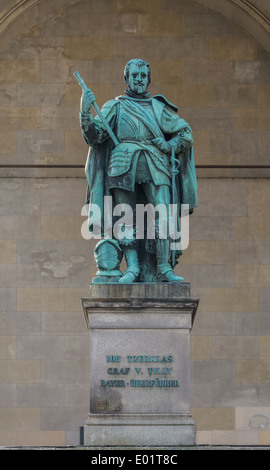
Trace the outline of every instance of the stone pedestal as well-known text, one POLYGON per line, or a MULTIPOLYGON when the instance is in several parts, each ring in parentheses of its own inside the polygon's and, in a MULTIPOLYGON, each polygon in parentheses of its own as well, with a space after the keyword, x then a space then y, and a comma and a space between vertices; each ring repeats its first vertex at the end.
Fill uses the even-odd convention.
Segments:
POLYGON ((190 285, 186 283, 163 283, 161 284, 132 284, 128 285, 92 284, 90 289, 91 297, 82 299, 82 304, 87 326, 90 332, 90 412, 84 426, 84 445, 99 446, 172 446, 195 444, 195 424, 191 416, 189 406, 190 387, 189 383, 190 369, 190 335, 199 300, 190 298, 190 285))

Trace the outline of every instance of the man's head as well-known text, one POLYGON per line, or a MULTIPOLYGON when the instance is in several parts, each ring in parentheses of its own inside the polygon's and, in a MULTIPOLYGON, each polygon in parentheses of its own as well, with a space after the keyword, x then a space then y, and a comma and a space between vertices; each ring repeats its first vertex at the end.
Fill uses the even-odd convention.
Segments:
POLYGON ((131 59, 127 64, 125 68, 124 75, 124 79, 130 89, 136 94, 140 95, 145 93, 151 81, 151 73, 150 66, 145 60, 139 59, 131 59))

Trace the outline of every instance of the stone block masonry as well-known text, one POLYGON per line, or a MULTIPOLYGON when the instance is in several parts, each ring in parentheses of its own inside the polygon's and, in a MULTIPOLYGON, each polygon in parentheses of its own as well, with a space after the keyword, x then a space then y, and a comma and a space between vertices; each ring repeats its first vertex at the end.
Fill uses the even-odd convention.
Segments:
MULTIPOLYGON (((94 90, 99 105, 124 91, 123 69, 131 54, 149 61, 153 69, 151 94, 162 93, 179 107, 180 113, 190 124, 194 131, 195 160, 199 178, 199 206, 190 220, 190 242, 177 267, 177 273, 191 283, 192 296, 201 298, 191 337, 191 411, 197 425, 197 444, 228 445, 270 445, 269 408, 270 263, 269 220, 269 107, 270 101, 269 54, 255 38, 246 15, 237 14, 238 23, 198 2, 186 0, 84 0, 80 2, 45 0, 12 24, 1 43, 0 62, 0 334, 0 445, 78 445, 80 430, 89 408, 89 379, 88 336, 81 310, 80 298, 89 296, 89 284, 96 272, 92 253, 95 242, 82 239, 80 231, 86 186, 84 170, 87 148, 82 141, 78 117, 81 90, 74 81, 73 72, 78 69, 86 82, 94 90), (82 49, 76 48, 82 36, 82 49)), ((217 7, 223 2, 207 2, 217 7)))

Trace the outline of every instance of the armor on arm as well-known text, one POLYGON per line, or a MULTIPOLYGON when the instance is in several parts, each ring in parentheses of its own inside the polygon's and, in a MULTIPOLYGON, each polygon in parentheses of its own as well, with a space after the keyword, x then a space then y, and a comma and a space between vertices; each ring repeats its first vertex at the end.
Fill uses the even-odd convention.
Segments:
MULTIPOLYGON (((80 124, 84 140, 90 146, 100 144, 106 141, 109 137, 108 132, 104 126, 99 116, 97 116, 94 118, 90 112, 86 113, 80 112, 80 124)), ((105 103, 101 110, 102 113, 106 119, 111 128, 114 129, 116 125, 117 111, 116 100, 110 100, 109 102, 105 103)))

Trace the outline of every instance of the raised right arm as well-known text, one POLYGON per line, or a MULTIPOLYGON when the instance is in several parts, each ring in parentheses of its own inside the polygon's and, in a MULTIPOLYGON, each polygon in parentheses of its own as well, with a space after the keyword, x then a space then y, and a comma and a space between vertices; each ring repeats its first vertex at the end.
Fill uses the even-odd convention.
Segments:
MULTIPOLYGON (((109 137, 108 132, 99 116, 93 117, 91 113, 91 105, 95 100, 95 96, 93 92, 89 90, 84 91, 82 95, 81 102, 80 123, 83 136, 86 143, 91 146, 105 142, 109 137)), ((101 111, 103 115, 112 129, 114 129, 116 124, 116 100, 110 100, 102 107, 101 111)))

